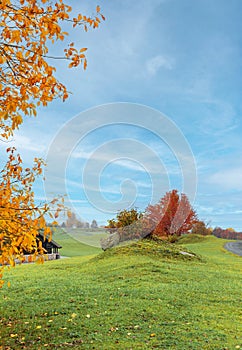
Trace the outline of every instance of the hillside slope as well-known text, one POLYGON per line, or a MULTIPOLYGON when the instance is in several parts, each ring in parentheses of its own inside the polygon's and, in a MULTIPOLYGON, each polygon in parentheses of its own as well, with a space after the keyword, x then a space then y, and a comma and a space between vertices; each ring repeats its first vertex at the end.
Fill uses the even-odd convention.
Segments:
POLYGON ((138 241, 138 245, 123 247, 91 257, 78 257, 45 263, 43 266, 27 265, 10 270, 5 277, 11 281, 11 288, 5 286, 1 293, 0 307, 2 311, 0 318, 2 349, 68 349, 170 349, 179 350, 190 349, 194 350, 207 349, 239 349, 242 345, 239 337, 242 333, 240 316, 241 298, 241 258, 233 255, 223 249, 224 240, 211 237, 201 242, 181 246, 169 245, 170 257, 166 245, 162 248, 148 241, 149 252, 138 241), (194 253, 194 257, 177 255, 177 250, 186 251, 187 248, 194 253))

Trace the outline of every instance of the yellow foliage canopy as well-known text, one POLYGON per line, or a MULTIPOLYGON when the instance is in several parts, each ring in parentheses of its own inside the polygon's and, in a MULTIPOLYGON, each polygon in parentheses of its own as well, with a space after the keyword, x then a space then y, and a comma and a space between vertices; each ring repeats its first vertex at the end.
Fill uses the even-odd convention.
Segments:
POLYGON ((75 17, 71 17, 72 8, 60 0, 54 2, 43 0, 39 1, 35 0, 21 0, 17 1, 7 0, 0 0, 0 7, 0 107, 0 133, 2 137, 7 137, 12 134, 13 130, 19 127, 23 120, 22 116, 27 116, 36 115, 36 108, 39 104, 45 106, 55 98, 62 98, 64 101, 68 96, 67 88, 55 78, 55 67, 49 64, 51 59, 65 59, 70 61, 69 67, 76 67, 81 64, 86 70, 87 62, 85 54, 86 48, 77 50, 71 42, 60 57, 50 56, 49 51, 48 44, 63 40, 69 34, 61 29, 64 21, 74 27, 81 26, 86 30, 91 27, 97 28, 101 20, 106 18, 100 13, 100 7, 97 5, 95 17, 89 17, 79 14, 75 17))

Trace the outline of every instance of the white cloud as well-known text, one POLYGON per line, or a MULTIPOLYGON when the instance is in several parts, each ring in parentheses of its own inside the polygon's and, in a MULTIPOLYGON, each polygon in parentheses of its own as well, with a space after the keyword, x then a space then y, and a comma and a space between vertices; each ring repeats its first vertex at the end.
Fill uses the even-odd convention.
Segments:
POLYGON ((156 75, 156 74, 161 68, 170 70, 173 69, 174 65, 174 61, 172 58, 166 57, 162 55, 157 55, 157 56, 150 58, 146 63, 146 67, 147 71, 151 76, 156 75))
POLYGON ((74 151, 73 153, 72 151, 71 158, 78 159, 89 159, 91 157, 92 153, 93 152, 81 151, 74 151))
POLYGON ((203 106, 204 119, 200 121, 200 129, 204 134, 216 136, 221 143, 220 137, 228 134, 228 133, 237 129, 239 125, 239 122, 234 106, 228 102, 216 99, 201 99, 203 106))
POLYGON ((94 148, 93 152, 83 149, 80 151, 75 151, 71 154, 71 158, 87 160, 86 166, 91 169, 90 173, 97 173, 97 171, 101 172, 105 167, 110 165, 122 167, 122 168, 138 172, 152 174, 167 174, 167 171, 160 156, 151 148, 143 142, 136 140, 128 139, 121 139, 111 140, 111 141, 94 148))
POLYGON ((13 139, 9 141, 6 143, 2 144, 5 148, 6 144, 10 147, 14 146, 15 147, 20 151, 21 150, 25 150, 33 152, 41 153, 45 151, 46 147, 45 146, 40 144, 38 139, 38 143, 33 139, 31 137, 23 136, 25 135, 16 134, 13 139))
POLYGON ((242 172, 242 167, 237 167, 230 169, 221 171, 213 174, 210 178, 209 182, 218 186, 222 187, 223 191, 224 189, 231 190, 242 190, 242 182, 241 178, 242 172))
POLYGON ((197 210, 202 214, 207 214, 205 215, 213 214, 215 211, 214 207, 208 206, 197 205, 196 207, 196 211, 197 210))
POLYGON ((45 151, 46 150, 46 146, 39 143, 39 140, 38 143, 33 139, 30 138, 32 137, 28 137, 21 135, 17 135, 15 138, 15 142, 14 142, 16 146, 25 150, 34 152, 41 153, 45 151))

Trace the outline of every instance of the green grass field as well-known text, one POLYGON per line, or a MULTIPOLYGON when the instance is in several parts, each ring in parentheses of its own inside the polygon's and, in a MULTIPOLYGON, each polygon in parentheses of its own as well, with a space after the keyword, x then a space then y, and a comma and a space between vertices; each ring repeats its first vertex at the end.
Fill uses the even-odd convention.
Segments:
POLYGON ((103 229, 91 230, 93 229, 84 229, 77 228, 73 229, 65 229, 65 231, 58 229, 57 230, 56 235, 60 240, 60 233, 66 232, 68 236, 72 237, 74 239, 79 242, 95 247, 100 248, 100 239, 107 236, 107 232, 103 229))
POLYGON ((194 350, 209 349, 213 350, 242 349, 241 289, 242 285, 241 276, 242 259, 224 250, 223 245, 225 241, 212 237, 196 237, 192 239, 184 236, 182 244, 159 244, 155 242, 138 242, 102 253, 93 252, 93 247, 83 246, 85 252, 82 256, 48 262, 43 265, 28 264, 17 267, 5 272, 5 280, 12 282, 9 289, 6 284, 0 292, 0 309, 1 349, 110 349, 155 349, 194 350), (181 251, 193 252, 193 256, 180 254, 181 251))
POLYGON ((70 233, 67 233, 61 229, 58 228, 53 231, 53 239, 59 243, 63 247, 59 250, 60 255, 69 257, 90 255, 94 254, 98 254, 102 250, 98 246, 101 238, 105 233, 94 232, 90 232, 76 229, 71 231, 70 233))

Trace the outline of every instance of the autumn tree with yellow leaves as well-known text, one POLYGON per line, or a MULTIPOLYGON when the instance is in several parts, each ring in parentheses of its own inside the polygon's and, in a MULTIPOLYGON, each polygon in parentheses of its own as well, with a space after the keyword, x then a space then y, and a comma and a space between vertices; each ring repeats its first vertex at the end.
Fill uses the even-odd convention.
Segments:
MULTIPOLYGON (((97 28, 104 17, 100 11, 100 6, 96 7, 95 14, 91 17, 82 14, 72 15, 72 7, 60 0, 53 1, 45 0, 0 0, 0 132, 1 140, 5 141, 14 134, 14 130, 18 129, 26 116, 37 116, 37 106, 46 106, 56 98, 61 98, 64 102, 68 97, 67 88, 57 78, 54 63, 56 59, 67 60, 69 69, 81 65, 85 70, 87 66, 86 52, 87 48, 77 48, 71 41, 59 56, 51 55, 51 45, 68 37, 68 33, 62 29, 65 24, 77 29, 81 27, 86 31, 90 28, 97 28)), ((37 232, 42 229, 47 236, 51 234, 46 224, 45 215, 49 213, 52 217, 51 204, 36 205, 34 196, 33 187, 36 177, 41 175, 44 162, 40 159, 35 159, 32 169, 23 169, 22 160, 15 149, 7 149, 9 159, 0 174, 0 262, 2 271, 5 264, 14 264, 14 258, 21 257, 23 250, 34 249, 38 255, 43 253, 43 249, 36 240, 37 232)), ((60 203, 54 216, 58 216, 61 205, 60 203)))
POLYGON ((39 234, 39 230, 43 230, 46 237, 51 234, 50 228, 46 226, 44 215, 51 209, 47 203, 37 206, 34 200, 33 184, 35 180, 42 172, 43 161, 39 159, 35 159, 32 169, 22 167, 22 159, 16 152, 16 148, 8 148, 9 159, 1 173, 1 180, 0 184, 1 188, 0 195, 1 210, 0 233, 0 264, 6 264, 15 265, 14 258, 19 257, 24 251, 28 251, 43 254, 41 243, 36 240, 39 234))

